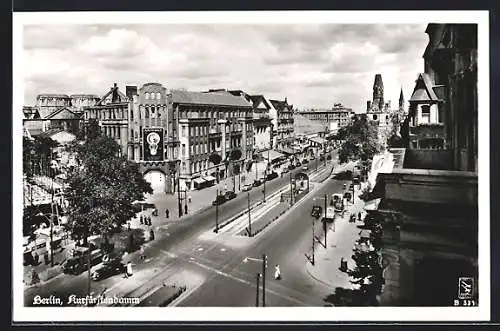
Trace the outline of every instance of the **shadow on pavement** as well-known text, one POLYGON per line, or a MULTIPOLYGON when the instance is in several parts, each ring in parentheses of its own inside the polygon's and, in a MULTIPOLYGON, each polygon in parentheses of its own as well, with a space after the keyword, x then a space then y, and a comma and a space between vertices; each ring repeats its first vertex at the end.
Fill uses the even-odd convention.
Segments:
POLYGON ((356 289, 347 289, 340 287, 336 287, 335 292, 329 295, 323 299, 325 302, 325 306, 331 306, 329 305, 340 306, 352 306, 356 307, 367 306, 378 306, 377 302, 365 297, 361 291, 356 289))

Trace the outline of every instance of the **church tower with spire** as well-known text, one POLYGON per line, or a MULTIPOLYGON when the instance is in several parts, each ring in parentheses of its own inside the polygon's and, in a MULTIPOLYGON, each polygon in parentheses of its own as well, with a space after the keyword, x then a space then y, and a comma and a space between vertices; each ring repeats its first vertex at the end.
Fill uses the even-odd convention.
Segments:
POLYGON ((386 104, 385 106, 384 97, 384 88, 381 74, 376 74, 373 86, 373 96, 372 100, 367 102, 367 112, 380 112, 384 111, 386 104))
POLYGON ((401 88, 399 100, 399 110, 400 112, 404 112, 404 105, 405 101, 404 99, 402 87, 401 88))

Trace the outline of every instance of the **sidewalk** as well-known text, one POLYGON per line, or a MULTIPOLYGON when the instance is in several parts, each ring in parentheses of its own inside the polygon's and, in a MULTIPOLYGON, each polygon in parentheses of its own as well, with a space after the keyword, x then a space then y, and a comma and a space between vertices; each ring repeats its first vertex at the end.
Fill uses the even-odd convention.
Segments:
POLYGON ((347 290, 354 289, 354 285, 350 282, 350 278, 347 274, 339 270, 341 257, 347 260, 348 268, 352 268, 356 265, 352 258, 354 245, 359 236, 360 229, 357 226, 360 222, 349 223, 349 217, 351 213, 357 215, 358 212, 363 212, 365 202, 357 197, 361 190, 356 190, 354 205, 349 205, 343 218, 337 218, 334 225, 330 225, 327 234, 327 248, 324 247, 324 233, 321 222, 317 222, 317 227, 315 227, 316 235, 319 241, 315 246, 315 259, 314 267, 308 260, 306 263, 306 271, 312 278, 334 290, 338 288, 342 288, 347 290))
MULTIPOLYGON (((173 222, 177 222, 191 215, 211 207, 212 203, 219 189, 219 194, 223 194, 226 187, 228 191, 233 191, 238 194, 241 190, 245 182, 252 183, 256 173, 242 171, 244 172, 239 176, 235 176, 234 182, 235 186, 233 189, 233 178, 229 177, 222 180, 216 185, 199 190, 187 191, 188 200, 182 200, 182 212, 183 216, 179 218, 178 194, 174 194, 158 193, 146 196, 145 202, 149 204, 154 204, 158 211, 158 216, 152 216, 152 208, 144 209, 143 215, 151 218, 153 228, 173 222), (188 208, 188 214, 185 214, 185 208, 186 204, 188 208), (166 210, 169 209, 169 218, 166 217, 166 210), (191 197, 191 202, 188 201, 191 197)), ((140 228, 149 232, 149 226, 140 223, 140 212, 136 217, 131 220, 131 228, 140 228)))

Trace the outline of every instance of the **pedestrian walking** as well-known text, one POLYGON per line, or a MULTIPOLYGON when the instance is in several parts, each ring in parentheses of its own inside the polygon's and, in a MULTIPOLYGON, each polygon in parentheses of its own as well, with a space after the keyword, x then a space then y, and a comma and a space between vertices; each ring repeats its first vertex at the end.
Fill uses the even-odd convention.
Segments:
POLYGON ((281 278, 281 274, 279 265, 278 264, 275 266, 275 270, 274 277, 276 280, 280 280, 281 278))
POLYGON ((188 214, 188 208, 186 204, 185 207, 185 214, 188 214))
POLYGON ((150 241, 154 240, 155 238, 154 232, 152 228, 150 231, 150 241))
POLYGON ((140 218, 140 224, 144 224, 144 217, 141 213, 140 218))
POLYGON ((132 264, 130 260, 126 265, 125 272, 125 278, 128 278, 132 276, 133 275, 132 264))
POLYGON ((361 217, 361 212, 358 212, 358 220, 361 221, 362 220, 361 217))
POLYGON ((40 279, 38 273, 33 268, 31 276, 31 285, 34 285, 40 282, 40 279))
POLYGON ((33 257, 33 262, 35 263, 33 263, 35 266, 39 264, 39 256, 36 250, 34 250, 33 257))
POLYGON ((131 230, 131 225, 129 220, 127 223, 127 229, 129 233, 131 230))
POLYGON ((191 197, 189 194, 188 198, 188 202, 191 203, 191 197))
POLYGON ((46 265, 50 264, 50 261, 48 252, 45 252, 44 255, 44 261, 46 265))
POLYGON ((166 217, 168 220, 169 216, 169 212, 168 207, 165 212, 166 217))
POLYGON ((141 260, 145 260, 146 259, 144 247, 142 245, 140 248, 140 258, 141 260))
POLYGON ((147 225, 150 226, 152 225, 152 221, 151 216, 148 216, 147 225))

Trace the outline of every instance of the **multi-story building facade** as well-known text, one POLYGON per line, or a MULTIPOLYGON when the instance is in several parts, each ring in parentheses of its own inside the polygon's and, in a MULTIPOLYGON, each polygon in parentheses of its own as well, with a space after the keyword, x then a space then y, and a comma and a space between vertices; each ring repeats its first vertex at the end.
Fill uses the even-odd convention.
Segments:
POLYGON ((128 121, 128 159, 139 163, 141 171, 149 181, 156 185, 152 188, 169 193, 175 193, 178 187, 179 153, 178 125, 176 114, 172 110, 171 95, 161 83, 145 83, 139 90, 136 86, 126 86, 126 92, 130 105, 130 109, 128 121))
POLYGON ((425 32, 429 35, 429 42, 423 56, 426 74, 428 74, 432 83, 440 87, 437 92, 437 96, 445 100, 442 114, 445 129, 446 141, 446 148, 451 149, 453 153, 454 168, 461 170, 477 171, 478 139, 478 115, 477 78, 477 24, 429 24, 425 32))
POLYGON ((235 163, 242 164, 245 159, 251 159, 253 154, 253 105, 244 98, 225 91, 199 92, 190 92, 182 90, 171 90, 171 97, 172 111, 177 114, 178 119, 180 150, 180 189, 195 189, 206 181, 213 181, 227 176, 235 163), (242 152, 240 160, 231 160, 230 156, 232 151, 238 149, 242 152), (210 160, 210 156, 214 153, 218 154, 223 161, 219 164, 213 164, 210 160))
POLYGON ((299 114, 312 121, 321 124, 324 133, 325 132, 336 134, 338 129, 345 126, 349 124, 351 120, 354 113, 351 108, 344 107, 340 104, 335 104, 332 109, 313 109, 300 111, 299 114))
MULTIPOLYGON (((294 138, 294 124, 293 109, 293 105, 288 104, 286 97, 284 101, 274 100, 269 100, 276 112, 276 117, 273 124, 273 131, 274 129, 273 135, 275 139, 275 148, 279 150, 283 150, 289 148, 293 144, 294 138)), ((271 111, 272 116, 275 115, 271 111)))
POLYGON ((443 86, 437 86, 432 83, 429 75, 425 73, 421 73, 417 78, 415 88, 409 101, 410 105, 408 114, 409 136, 408 147, 414 149, 442 149, 445 145, 445 136, 443 118, 443 112, 444 100, 437 95, 442 93, 443 86))
MULTIPOLYGON (((244 98, 253 105, 253 129, 254 139, 253 144, 254 148, 254 152, 258 152, 268 150, 272 148, 272 118, 270 115, 273 108, 270 102, 262 95, 250 95, 241 90, 228 90, 232 95, 239 96, 244 98)), ((225 90, 210 90, 213 92, 219 91, 220 92, 225 90)))
POLYGON ((23 106, 24 120, 23 118, 24 128, 34 135, 51 130, 63 130, 73 134, 77 134, 79 130, 82 118, 83 107, 94 105, 101 99, 95 95, 89 94, 76 94, 69 96, 65 94, 39 94, 36 99, 36 106, 23 106))
POLYGON ((448 306, 457 295, 457 279, 466 275, 468 281, 474 284, 468 294, 469 299, 478 304, 479 273, 478 256, 478 213, 479 209, 477 159, 478 120, 477 89, 477 24, 429 24, 425 31, 429 36, 429 42, 424 54, 425 74, 419 75, 410 103, 410 109, 402 135, 408 142, 417 136, 417 148, 393 150, 388 154, 399 155, 403 162, 395 162, 392 171, 378 172, 372 198, 377 208, 365 208, 368 212, 367 217, 383 224, 383 247, 380 252, 385 269, 384 276, 385 285, 381 297, 381 305, 394 306, 448 306), (410 130, 432 124, 437 124, 444 149, 429 150, 422 142, 426 140, 426 133, 410 130))
POLYGON ((255 151, 259 152, 268 150, 272 148, 271 131, 271 120, 269 115, 269 111, 271 107, 266 99, 261 95, 251 95, 250 98, 253 104, 253 119, 254 147, 255 151))
POLYGON ((96 120, 100 126, 102 134, 112 138, 120 145, 120 150, 123 155, 127 155, 128 149, 128 118, 130 110, 130 106, 128 98, 119 89, 116 82, 105 95, 93 106, 83 107, 84 117, 84 121, 96 120))
POLYGON ((367 109, 366 111, 368 119, 377 123, 378 129, 378 135, 379 141, 382 146, 386 146, 388 138, 389 138, 392 126, 392 115, 391 104, 390 100, 385 103, 384 94, 384 87, 381 74, 376 74, 375 77, 373 87, 373 97, 371 101, 369 99, 367 102, 367 109))

